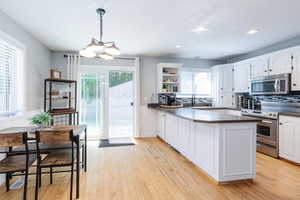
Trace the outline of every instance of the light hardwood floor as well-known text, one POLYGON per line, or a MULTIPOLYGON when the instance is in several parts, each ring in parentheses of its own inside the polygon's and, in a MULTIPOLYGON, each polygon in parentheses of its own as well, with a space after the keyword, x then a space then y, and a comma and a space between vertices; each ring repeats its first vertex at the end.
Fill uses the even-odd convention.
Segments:
MULTIPOLYGON (((137 139, 138 144, 134 146, 122 147, 103 148, 99 149, 95 143, 91 143, 89 147, 88 172, 81 175, 81 199, 96 200, 154 200, 158 199, 163 200, 300 200, 300 167, 295 165, 260 154, 257 154, 257 177, 253 183, 247 183, 221 186, 217 185, 204 175, 192 164, 179 154, 156 138, 151 139, 137 139)), ((54 184, 50 186, 46 176, 43 178, 44 182, 41 191, 40 199, 45 200, 52 200, 69 199, 69 175, 54 175, 54 184)), ((21 199, 22 189, 6 192, 3 186, 0 189, 0 200, 17 200, 21 199)), ((33 199, 34 191, 34 177, 30 177, 29 199, 33 199)))

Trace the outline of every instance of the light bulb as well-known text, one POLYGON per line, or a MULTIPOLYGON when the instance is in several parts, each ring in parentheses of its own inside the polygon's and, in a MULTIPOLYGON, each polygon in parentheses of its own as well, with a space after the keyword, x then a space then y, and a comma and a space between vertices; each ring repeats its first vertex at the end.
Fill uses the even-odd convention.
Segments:
POLYGON ((110 46, 105 48, 105 52, 111 55, 116 55, 114 56, 120 55, 120 49, 117 47, 116 47, 114 43, 110 46))

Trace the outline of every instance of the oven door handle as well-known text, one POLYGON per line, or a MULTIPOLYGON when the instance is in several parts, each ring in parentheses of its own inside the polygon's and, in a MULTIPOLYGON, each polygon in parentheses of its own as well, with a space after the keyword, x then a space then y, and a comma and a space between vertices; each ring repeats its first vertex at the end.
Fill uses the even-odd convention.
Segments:
POLYGON ((262 123, 266 123, 271 124, 274 122, 267 120, 262 120, 262 123))

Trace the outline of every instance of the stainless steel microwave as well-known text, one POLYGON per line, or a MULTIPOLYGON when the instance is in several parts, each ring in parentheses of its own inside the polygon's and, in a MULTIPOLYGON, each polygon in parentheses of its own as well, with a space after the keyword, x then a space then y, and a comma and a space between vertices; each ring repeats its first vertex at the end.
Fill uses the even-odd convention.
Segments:
POLYGON ((277 75, 273 75, 260 77, 255 78, 251 80, 250 94, 255 95, 259 95, 278 94, 288 94, 290 90, 290 74, 281 74, 277 75))

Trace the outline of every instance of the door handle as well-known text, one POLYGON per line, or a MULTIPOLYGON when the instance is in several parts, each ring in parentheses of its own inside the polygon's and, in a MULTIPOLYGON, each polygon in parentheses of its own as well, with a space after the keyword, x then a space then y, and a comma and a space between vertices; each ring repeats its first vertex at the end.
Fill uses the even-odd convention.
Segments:
POLYGON ((272 124, 274 122, 266 120, 262 120, 263 124, 264 123, 272 124))
POLYGON ((278 79, 276 79, 274 85, 275 92, 278 92, 278 83, 279 83, 278 79))

